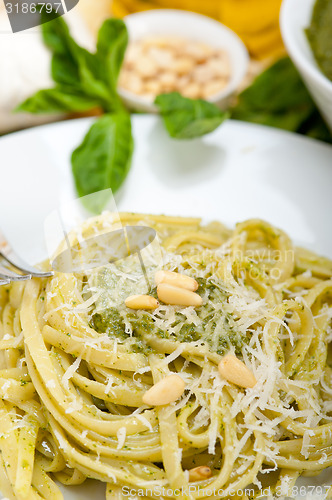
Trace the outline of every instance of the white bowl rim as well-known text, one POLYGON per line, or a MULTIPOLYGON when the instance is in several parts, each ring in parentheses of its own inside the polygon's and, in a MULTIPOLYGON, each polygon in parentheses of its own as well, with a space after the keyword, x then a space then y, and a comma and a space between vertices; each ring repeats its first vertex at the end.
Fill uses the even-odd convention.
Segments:
MULTIPOLYGON (((310 74, 315 83, 323 87, 330 92, 332 91, 332 83, 317 66, 317 67, 309 60, 307 58, 296 42, 293 31, 288 20, 288 16, 291 9, 292 0, 283 0, 280 12, 280 27, 283 40, 288 51, 292 57, 303 69, 305 71, 310 74)), ((316 0, 312 0, 313 5, 316 0)))
MULTIPOLYGON (((227 83, 229 84, 219 92, 205 99, 207 102, 216 103, 221 100, 230 96, 241 82, 245 75, 248 69, 249 59, 249 53, 244 43, 236 33, 228 27, 220 22, 214 19, 196 12, 179 9, 150 9, 152 10, 143 11, 130 14, 124 17, 124 21, 144 17, 153 17, 163 15, 165 13, 187 18, 195 18, 211 24, 226 32, 232 37, 238 48, 242 53, 244 63, 242 70, 240 73, 241 79, 239 76, 235 81, 227 83)), ((158 111, 154 103, 147 99, 120 87, 118 87, 118 91, 121 97, 146 108, 149 108, 154 111, 158 111)))

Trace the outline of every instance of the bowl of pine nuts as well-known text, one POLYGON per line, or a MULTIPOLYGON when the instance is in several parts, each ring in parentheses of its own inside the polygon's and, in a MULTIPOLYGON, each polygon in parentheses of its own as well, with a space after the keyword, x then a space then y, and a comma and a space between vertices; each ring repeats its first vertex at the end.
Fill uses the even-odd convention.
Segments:
POLYGON ((241 83, 247 72, 249 57, 245 46, 238 36, 231 30, 217 21, 196 13, 169 9, 157 9, 128 15, 125 19, 129 35, 129 42, 119 79, 118 90, 124 102, 132 109, 148 112, 157 112, 154 102, 156 95, 171 92, 180 92, 183 96, 195 99, 204 99, 225 108, 231 97, 241 83))

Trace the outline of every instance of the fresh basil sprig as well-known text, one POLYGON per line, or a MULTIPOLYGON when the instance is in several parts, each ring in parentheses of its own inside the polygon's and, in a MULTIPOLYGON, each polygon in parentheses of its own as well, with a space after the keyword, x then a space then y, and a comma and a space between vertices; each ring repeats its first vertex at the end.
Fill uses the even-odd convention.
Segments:
MULTIPOLYGON (((54 88, 39 91, 20 105, 16 110, 34 113, 67 112, 83 112, 99 107, 105 114, 96 120, 86 135, 81 145, 76 148, 71 157, 73 175, 77 192, 80 197, 110 188, 113 192, 117 191, 125 179, 129 170, 133 148, 133 141, 130 116, 117 93, 117 82, 128 40, 128 33, 123 21, 116 19, 107 19, 98 32, 97 49, 94 54, 79 46, 71 36, 63 18, 59 17, 52 21, 42 24, 43 40, 52 53, 51 74, 56 84, 54 88)), ((91 204, 88 208, 92 211, 99 211, 104 207, 91 204)), ((101 196, 95 199, 107 201, 101 196)))
MULTIPOLYGON (((95 192, 111 188, 113 192, 117 191, 125 179, 129 170, 134 144, 132 135, 130 115, 121 100, 117 92, 117 83, 128 41, 128 32, 122 20, 112 18, 105 21, 99 30, 96 51, 92 53, 77 44, 70 34, 68 27, 62 16, 51 20, 48 13, 43 12, 41 28, 44 42, 52 53, 51 74, 55 84, 54 88, 41 90, 18 106, 17 111, 36 113, 69 112, 85 112, 98 107, 105 114, 96 120, 85 137, 81 145, 76 148, 71 159, 75 184, 78 195, 82 197, 95 192)), ((160 95, 156 100, 166 127, 171 136, 178 139, 188 139, 199 137, 212 131, 222 123, 228 115, 212 104, 204 101, 187 99, 176 93, 160 95)), ((90 207, 96 212, 103 207, 90 207)))
POLYGON ((213 131, 230 115, 226 112, 222 111, 212 103, 200 99, 194 100, 186 98, 177 92, 165 94, 161 94, 154 100, 159 109, 165 125, 171 137, 178 139, 190 139, 200 137, 213 131))
MULTIPOLYGON (((41 27, 44 42, 52 53, 51 74, 56 85, 53 89, 41 90, 18 106, 17 111, 25 111, 35 113, 47 113, 55 111, 75 112, 82 111, 98 106, 105 112, 113 112, 124 108, 120 98, 117 93, 117 82, 128 40, 128 34, 125 24, 120 19, 107 19, 99 30, 96 53, 92 53, 78 45, 71 36, 67 25, 61 16, 52 21, 43 23, 41 27)), ((48 16, 44 12, 41 16, 48 16)))

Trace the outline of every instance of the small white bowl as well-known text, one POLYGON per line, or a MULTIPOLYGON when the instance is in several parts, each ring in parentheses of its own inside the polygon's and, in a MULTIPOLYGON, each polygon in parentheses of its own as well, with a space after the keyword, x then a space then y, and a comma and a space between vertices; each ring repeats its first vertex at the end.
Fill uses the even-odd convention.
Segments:
POLYGON ((315 0, 283 0, 280 17, 280 24, 282 36, 288 53, 301 75, 307 87, 318 107, 327 124, 332 132, 332 82, 324 75, 316 62, 305 33, 304 29, 310 25, 315 0))
MULTIPOLYGON (((230 80, 227 86, 221 91, 207 99, 209 101, 221 106, 226 105, 228 100, 240 84, 247 72, 249 57, 245 46, 239 37, 230 29, 218 22, 205 16, 191 12, 168 9, 157 9, 133 14, 126 16, 125 21, 128 29, 130 41, 135 41, 148 36, 155 36, 172 35, 197 41, 203 42, 213 47, 221 48, 228 52, 231 66, 231 73, 230 80)), ((140 111, 153 112, 157 112, 157 108, 147 99, 119 87, 118 91, 123 100, 129 107, 140 111)))

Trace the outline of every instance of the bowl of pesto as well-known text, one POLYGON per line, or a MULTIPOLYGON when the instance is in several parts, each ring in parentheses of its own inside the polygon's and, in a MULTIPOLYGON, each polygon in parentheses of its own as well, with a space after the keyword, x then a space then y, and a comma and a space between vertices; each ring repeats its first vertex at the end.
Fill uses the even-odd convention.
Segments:
POLYGON ((332 0, 283 0, 280 16, 280 24, 282 36, 287 50, 321 112, 321 113, 332 132, 332 0))

